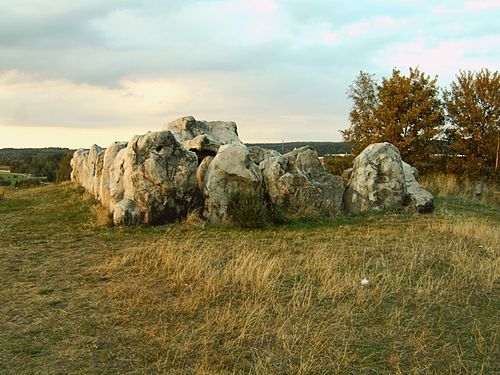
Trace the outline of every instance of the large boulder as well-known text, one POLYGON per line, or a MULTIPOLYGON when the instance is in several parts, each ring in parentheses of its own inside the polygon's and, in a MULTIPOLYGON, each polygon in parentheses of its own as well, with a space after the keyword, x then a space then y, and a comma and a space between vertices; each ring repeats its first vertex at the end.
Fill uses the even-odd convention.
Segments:
POLYGON ((111 214, 114 210, 116 204, 121 201, 124 197, 124 183, 123 183, 125 171, 125 160, 127 153, 126 146, 116 154, 115 158, 109 168, 109 198, 108 207, 111 214))
POLYGON ((207 155, 215 155, 218 151, 221 145, 228 144, 241 144, 237 131, 237 125, 233 122, 215 121, 209 122, 196 120, 193 116, 188 116, 172 121, 166 125, 165 130, 170 130, 180 144, 189 150, 196 152, 201 160, 207 155))
POLYGON ((105 149, 104 149, 99 146, 94 144, 89 150, 83 170, 82 177, 82 186, 92 195, 97 198, 100 184, 100 179, 102 174, 104 154, 105 149))
POLYGON ((209 164, 205 174, 203 185, 204 207, 203 215, 209 221, 213 223, 220 223, 226 220, 229 201, 232 194, 239 191, 248 190, 256 192, 258 194, 263 194, 262 189, 262 177, 258 166, 251 160, 248 148, 241 144, 223 145, 217 154, 209 164))
POLYGON ((342 199, 344 191, 344 186, 341 178, 325 172, 319 160, 317 152, 308 145, 294 150, 288 153, 264 159, 260 164, 267 195, 271 203, 275 205, 282 205, 287 203, 290 212, 302 215, 314 215, 318 214, 329 215, 336 215, 342 212, 342 199))
POLYGON ((434 199, 431 193, 422 187, 416 180, 416 176, 418 175, 418 171, 413 167, 407 163, 403 161, 402 163, 405 181, 406 186, 407 194, 415 211, 419 213, 428 213, 434 211, 434 199))
POLYGON ((116 204, 123 198, 123 182, 122 184, 123 168, 123 158, 120 158, 122 162, 117 165, 121 166, 115 169, 114 166, 117 154, 127 146, 127 142, 114 142, 109 146, 108 146, 104 154, 103 161, 103 165, 99 191, 99 198, 103 206, 107 208, 110 213, 112 213, 116 204))
MULTIPOLYGON (((196 178, 196 173, 198 162, 196 154, 187 150, 178 142, 170 131, 163 131, 159 132, 149 132, 144 135, 134 137, 128 144, 124 156, 124 174, 123 178, 124 198, 135 202, 143 223, 158 224, 178 220, 186 216, 189 210, 198 204, 200 196, 196 178)), ((131 205, 128 201, 127 208, 131 205)))
POLYGON ((73 156, 70 162, 70 165, 72 169, 70 176, 72 182, 74 182, 80 185, 83 185, 84 178, 85 176, 85 172, 87 168, 87 161, 89 150, 87 149, 77 149, 73 154, 73 156))
POLYGON ((100 183, 103 169, 104 149, 94 144, 89 150, 81 149, 74 152, 72 160, 70 162, 71 168, 72 166, 71 180, 81 185, 91 194, 97 198, 99 198, 100 183))
POLYGON ((379 211, 404 205, 407 192, 401 157, 398 149, 394 145, 387 143, 381 143, 371 144, 354 159, 353 168, 344 197, 344 202, 347 213, 357 213, 367 211, 379 211))

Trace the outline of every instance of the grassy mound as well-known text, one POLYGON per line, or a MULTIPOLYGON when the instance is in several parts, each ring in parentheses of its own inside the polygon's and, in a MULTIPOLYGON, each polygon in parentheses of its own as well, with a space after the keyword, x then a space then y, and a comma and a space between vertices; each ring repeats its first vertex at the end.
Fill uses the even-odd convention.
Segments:
POLYGON ((497 373, 498 341, 500 226, 498 205, 439 195, 435 214, 423 216, 401 213, 341 218, 327 222, 289 223, 283 226, 256 230, 186 223, 155 227, 115 228, 100 224, 95 203, 72 185, 6 191, 0 203, 0 343, 0 373, 287 373, 497 373), (363 278, 369 279, 369 286, 360 285, 363 278))

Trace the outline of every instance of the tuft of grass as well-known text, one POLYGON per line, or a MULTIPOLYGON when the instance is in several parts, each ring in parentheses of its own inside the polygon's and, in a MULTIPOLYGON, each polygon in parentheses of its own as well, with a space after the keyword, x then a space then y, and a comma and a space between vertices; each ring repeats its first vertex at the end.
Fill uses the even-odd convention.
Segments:
POLYGON ((97 226, 104 227, 109 227, 113 225, 113 221, 112 216, 107 209, 98 202, 97 202, 91 207, 91 211, 93 223, 97 226))
POLYGON ((0 201, 1 201, 5 199, 6 199, 6 188, 4 187, 0 187, 0 201))
POLYGON ((183 225, 189 227, 194 227, 198 228, 203 227, 205 226, 205 222, 202 217, 201 213, 201 209, 197 208, 189 212, 185 219, 182 222, 183 225))

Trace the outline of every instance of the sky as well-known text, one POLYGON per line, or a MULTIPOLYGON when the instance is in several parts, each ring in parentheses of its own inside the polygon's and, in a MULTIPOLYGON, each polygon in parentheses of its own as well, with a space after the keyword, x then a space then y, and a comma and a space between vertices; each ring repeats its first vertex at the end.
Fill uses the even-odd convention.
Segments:
POLYGON ((348 87, 362 70, 387 78, 395 67, 407 73, 409 67, 417 67, 434 78, 437 74, 440 87, 446 87, 460 70, 500 69, 500 0, 380 0, 374 1, 300 0, 170 0, 166 1, 100 0, 1 0, 0 5, 0 147, 89 147, 95 143, 105 147, 115 140, 129 140, 133 135, 162 129, 165 124, 179 117, 191 115, 200 120, 236 121, 242 142, 316 141, 341 141, 341 130, 348 127, 351 103, 346 95, 348 87))

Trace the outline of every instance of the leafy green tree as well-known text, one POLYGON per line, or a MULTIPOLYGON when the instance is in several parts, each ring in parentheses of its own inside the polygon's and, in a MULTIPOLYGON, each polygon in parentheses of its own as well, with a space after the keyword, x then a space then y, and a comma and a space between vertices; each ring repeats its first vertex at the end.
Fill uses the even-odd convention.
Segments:
POLYGON ((353 84, 350 85, 347 92, 348 97, 353 101, 353 106, 349 114, 351 127, 343 131, 342 130, 344 141, 351 145, 353 154, 357 155, 367 146, 371 143, 377 142, 380 134, 378 121, 376 117, 376 111, 379 106, 378 87, 375 75, 361 71, 353 84))
POLYGON ((70 164, 71 158, 72 160, 73 153, 69 153, 63 157, 60 161, 55 173, 55 182, 59 183, 70 179, 71 169, 72 171, 70 164))
POLYGON ((400 151, 403 159, 423 170, 428 170, 433 165, 429 160, 431 155, 437 152, 437 144, 436 140, 443 130, 444 124, 444 116, 443 105, 440 99, 437 78, 432 79, 417 68, 410 68, 407 76, 401 74, 400 70, 394 69, 390 78, 383 78, 381 84, 377 84, 372 75, 361 72, 357 79, 349 88, 348 95, 353 101, 353 107, 350 113, 351 127, 343 132, 344 140, 352 145, 354 154, 359 154, 368 144, 379 142, 389 142, 395 145, 400 151))
POLYGON ((487 68, 478 72, 462 71, 457 75, 456 79, 444 93, 448 121, 450 126, 447 132, 449 140, 451 153, 454 156, 449 164, 451 171, 461 173, 466 173, 475 177, 491 177, 498 173, 498 155, 500 144, 500 75, 498 71, 490 72, 487 68))

